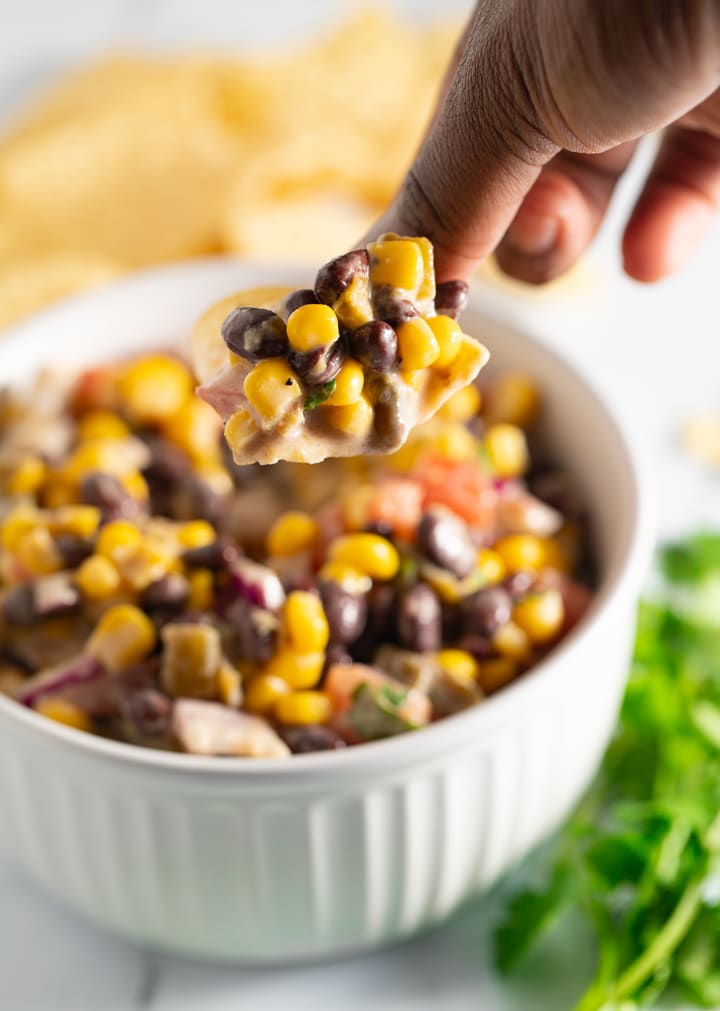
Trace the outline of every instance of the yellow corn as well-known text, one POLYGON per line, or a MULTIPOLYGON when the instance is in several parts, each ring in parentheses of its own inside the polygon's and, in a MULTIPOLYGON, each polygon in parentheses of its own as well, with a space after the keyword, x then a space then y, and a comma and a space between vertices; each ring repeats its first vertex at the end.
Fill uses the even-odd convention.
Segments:
POLYGON ((341 368, 335 380, 335 387, 333 392, 324 403, 329 406, 337 406, 341 407, 353 404, 359 399, 362 393, 365 379, 364 372, 360 363, 353 359, 347 359, 341 368))
POLYGON ((96 552, 111 559, 115 557, 119 549, 135 548, 142 543, 143 537, 139 529, 131 522, 124 520, 115 520, 105 525, 99 533, 96 546, 96 552))
POLYGON ((313 688, 318 682, 321 676, 325 659, 324 652, 304 654, 298 653, 282 645, 263 669, 264 675, 282 678, 292 689, 306 689, 313 688))
POLYGON ((41 458, 33 456, 28 456, 15 468, 9 478, 7 486, 8 492, 12 495, 34 495, 42 485, 47 475, 47 466, 41 458))
POLYGON ((53 476, 43 485, 41 493, 41 498, 43 506, 50 509, 55 509, 78 502, 78 495, 76 486, 71 482, 57 476, 53 476))
POLYGON ((532 650, 530 639, 525 630, 512 620, 496 629, 492 639, 493 648, 503 656, 520 661, 527 660, 532 650))
POLYGON ((370 431, 374 418, 373 407, 365 397, 361 396, 358 400, 348 406, 324 407, 325 416, 333 428, 348 435, 362 437, 370 431))
POLYGON ((49 574, 60 570, 63 566, 63 559, 54 542, 47 526, 37 526, 21 537, 14 552, 21 565, 30 573, 37 576, 49 574))
POLYGON ((88 714, 71 702, 58 697, 40 698, 34 707, 36 712, 54 721, 75 729, 87 732, 92 731, 92 721, 88 714))
POLYGON ((470 384, 456 391, 443 405, 438 411, 436 416, 441 420, 462 423, 470 420, 478 414, 481 406, 481 396, 479 390, 474 385, 470 384))
POLYGON ((121 580, 117 569, 111 560, 101 555, 93 555, 83 561, 75 573, 74 580, 84 597, 93 600, 105 599, 116 594, 120 588, 121 580))
POLYGON ((484 403, 483 414, 488 424, 505 423, 517 425, 526 429, 537 416, 540 406, 540 397, 536 386, 528 377, 518 373, 506 373, 494 382, 488 391, 484 403))
POLYGON ((319 597, 307 591, 298 590, 290 592, 284 604, 282 615, 282 625, 284 641, 288 648, 302 654, 318 653, 324 650, 327 645, 329 637, 329 626, 319 597))
POLYGON ((44 516, 42 512, 30 505, 20 505, 8 513, 2 522, 0 530, 0 542, 5 550, 15 551, 23 537, 40 525, 44 523, 44 516))
POLYGON ((537 571, 544 567, 546 560, 545 546, 542 539, 532 534, 517 534, 506 536, 494 543, 493 549, 500 557, 510 573, 526 570, 537 571))
POLYGON ((508 424, 498 423, 489 427, 485 433, 484 444, 488 457, 495 473, 502 478, 513 478, 521 476, 527 469, 529 462, 529 456, 527 444, 524 432, 520 427, 508 424))
POLYGON ((137 607, 127 604, 119 604, 113 606, 103 614, 90 637, 87 644, 88 652, 97 657, 104 666, 111 671, 118 671, 138 662, 148 655, 155 646, 156 638, 154 626, 148 617, 137 607))
POLYGON ((274 358, 259 362, 247 375, 244 382, 244 394, 262 422, 270 424, 281 419, 301 397, 301 387, 293 371, 283 359, 274 358))
POLYGON ((300 511, 288 511, 280 516, 272 525, 267 535, 266 544, 268 554, 277 557, 288 557, 303 552, 311 550, 317 542, 318 532, 318 526, 314 518, 308 514, 300 511))
POLYGON ((387 285, 397 288, 414 291, 419 287, 423 278, 424 268, 423 256, 418 244, 410 239, 387 239, 367 245, 370 258, 370 278, 373 285, 387 285))
POLYGON ((207 569, 198 569, 191 572, 188 577, 189 582, 188 609, 195 611, 204 611, 212 608, 214 601, 214 577, 212 571, 207 569))
POLYGON ((171 415, 165 419, 162 428, 164 436, 188 454, 196 465, 217 459, 221 423, 215 411, 210 405, 196 397, 190 397, 171 415))
POLYGON ((123 371, 118 383, 118 392, 123 412, 136 424, 151 424, 160 422, 176 414, 192 392, 193 382, 188 369, 178 360, 168 356, 158 355, 142 358, 132 363, 123 371))
POLYGON ((271 712, 280 698, 291 690, 288 684, 283 678, 270 674, 260 674, 252 679, 246 689, 243 701, 243 707, 251 713, 263 715, 271 712))
POLYGON ((338 339, 339 335, 338 319, 332 308, 323 304, 309 304, 300 307, 291 314, 287 321, 287 334, 290 345, 295 350, 301 352, 310 352, 319 347, 328 346, 338 339))
POLYGON ((229 662, 224 661, 219 668, 216 676, 218 697, 224 704, 235 708, 239 707, 242 700, 242 680, 240 672, 233 667, 229 662))
POLYGON ((457 359, 462 343, 462 330, 456 321, 450 317, 442 314, 432 317, 428 317, 426 321, 436 338, 439 348, 439 353, 434 363, 436 368, 443 368, 450 365, 457 359))
POLYGON ((54 533, 70 534, 81 538, 88 539, 93 537, 98 529, 101 519, 101 512, 97 507, 88 505, 70 505, 57 509, 51 519, 51 528, 54 533))
POLYGON ((397 574, 401 559, 394 545, 385 538, 377 534, 363 532, 341 536, 330 545, 329 560, 350 566, 374 579, 383 580, 390 580, 397 574))
POLYGON ((565 614, 563 599, 559 591, 551 589, 536 593, 532 593, 516 604, 513 610, 513 620, 527 635, 533 643, 542 644, 549 642, 559 634, 563 625, 565 614))
POLYGON ((195 520, 183 524, 178 531, 178 540, 180 545, 185 549, 191 549, 205 546, 217 540, 217 534, 213 526, 208 522, 204 520, 195 520))
POLYGON ((319 570, 318 577, 319 581, 334 582, 352 592, 363 594, 371 588, 372 582, 367 574, 352 566, 337 561, 328 561, 319 570))
POLYGON ((274 713, 279 722, 291 725, 306 725, 327 723, 332 715, 332 707, 330 699, 323 691, 297 691, 280 697, 275 704, 274 713))
POLYGON ((462 423, 440 423, 435 434, 428 442, 438 454, 446 459, 455 461, 476 459, 477 453, 477 442, 468 429, 462 423))
POLYGON ((179 562, 168 544, 156 537, 149 537, 136 544, 122 545, 116 547, 111 556, 112 560, 117 567, 123 580, 135 590, 140 591, 146 588, 153 582, 163 577, 170 571, 177 571, 179 562))
POLYGON ((87 413, 81 417, 78 423, 77 435, 80 440, 111 439, 124 438, 130 434, 130 428, 119 415, 111 411, 97 409, 87 413))
POLYGON ((497 551, 487 548, 481 548, 478 552, 476 558, 476 566, 482 575, 486 585, 493 584, 502 581, 507 574, 507 568, 504 561, 497 551))
POLYGON ((77 483, 87 474, 94 471, 106 472, 120 479, 134 469, 129 463, 126 457, 118 448, 118 439, 90 439, 79 444, 66 462, 59 476, 69 483, 77 483))
POLYGON ((240 447, 250 438, 256 434, 256 426, 249 411, 241 409, 229 417, 225 425, 224 435, 230 447, 240 447))
POLYGON ((118 479, 123 488, 130 496, 139 501, 146 501, 149 497, 149 489, 146 481, 143 475, 138 471, 130 471, 118 479))
MULTIPOLYGON (((557 539, 548 538, 543 540, 545 551, 545 566, 566 573, 570 573, 572 569, 571 559, 564 543, 557 539)), ((562 530, 558 536, 562 537, 562 530)))
POLYGON ((426 321, 420 317, 414 317, 402 323, 397 329, 399 365, 404 373, 428 368, 436 362, 440 353, 440 349, 437 338, 426 321))
POLYGON ((518 668, 517 661, 508 657, 501 656, 484 660, 478 662, 478 668, 477 681, 484 692, 489 694, 503 687, 513 680, 518 675, 518 668))
POLYGON ((457 681, 473 681, 477 678, 478 662, 471 654, 464 650, 449 648, 438 651, 436 658, 441 668, 457 681))
POLYGON ((160 673, 160 680, 166 692, 175 697, 216 698, 219 690, 218 672, 223 664, 220 635, 216 628, 200 623, 171 623, 164 626, 161 632, 163 644, 160 673))

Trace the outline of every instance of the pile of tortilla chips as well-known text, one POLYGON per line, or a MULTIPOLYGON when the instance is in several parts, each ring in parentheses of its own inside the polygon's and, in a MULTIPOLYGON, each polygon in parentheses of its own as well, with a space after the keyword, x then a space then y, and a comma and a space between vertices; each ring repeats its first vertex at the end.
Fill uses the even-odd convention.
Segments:
POLYGON ((53 87, 0 142, 0 326, 61 296, 131 269, 200 254, 226 251, 256 257, 319 261, 354 243, 390 199, 419 142, 458 32, 458 26, 424 27, 397 21, 391 14, 376 9, 356 16, 329 35, 297 51, 244 59, 119 56, 78 72, 53 87))

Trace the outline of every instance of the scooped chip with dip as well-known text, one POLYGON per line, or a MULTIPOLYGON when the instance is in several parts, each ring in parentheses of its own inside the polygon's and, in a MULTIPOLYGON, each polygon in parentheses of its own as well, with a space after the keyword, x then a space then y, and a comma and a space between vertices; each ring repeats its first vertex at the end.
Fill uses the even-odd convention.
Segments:
POLYGON ((199 320, 191 337, 191 360, 201 384, 198 393, 224 418, 226 439, 238 464, 286 461, 315 463, 327 458, 391 452, 401 447, 414 427, 427 420, 460 388, 473 381, 488 358, 487 348, 461 331, 457 318, 467 302, 467 284, 455 281, 436 286, 431 243, 425 238, 407 238, 388 233, 364 249, 353 250, 329 262, 318 271, 314 288, 289 292, 276 288, 255 289, 221 301, 199 320))

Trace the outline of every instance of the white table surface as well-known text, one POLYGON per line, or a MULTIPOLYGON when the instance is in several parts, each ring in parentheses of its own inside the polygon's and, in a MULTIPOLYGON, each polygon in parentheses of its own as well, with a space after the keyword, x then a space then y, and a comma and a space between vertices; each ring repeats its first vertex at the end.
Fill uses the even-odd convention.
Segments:
MULTIPOLYGON (((574 991, 573 975, 587 966, 588 948, 582 934, 553 938, 513 984, 499 983, 489 967, 488 928, 498 899, 478 899, 433 934, 371 956, 319 966, 271 971, 215 967, 150 952, 98 930, 62 909, 0 860, 0 1011, 245 1011, 302 1011, 320 1006, 347 1011, 367 1011, 368 1006, 394 1011, 567 1011, 574 991)), ((683 455, 677 444, 678 425, 688 414, 720 407, 720 334, 717 265, 720 261, 720 227, 715 228, 703 250, 683 276, 649 289, 621 277, 617 240, 620 205, 594 251, 572 283, 540 295, 491 288, 485 295, 489 307, 532 327, 602 381, 646 445, 655 488, 660 532, 665 536, 703 524, 720 526, 720 479, 703 472, 683 455)), ((260 5, 224 0, 207 0, 202 4, 165 0, 67 0, 61 5, 48 0, 27 0, 4 13, 0 39, 0 110, 6 111, 31 83, 76 56, 102 49, 116 39, 158 44, 198 39, 207 42, 270 37, 279 24, 286 33, 318 21, 331 9, 337 14, 341 6, 315 0, 298 5, 278 0, 260 5)), ((432 11, 432 1, 398 5, 432 11)))

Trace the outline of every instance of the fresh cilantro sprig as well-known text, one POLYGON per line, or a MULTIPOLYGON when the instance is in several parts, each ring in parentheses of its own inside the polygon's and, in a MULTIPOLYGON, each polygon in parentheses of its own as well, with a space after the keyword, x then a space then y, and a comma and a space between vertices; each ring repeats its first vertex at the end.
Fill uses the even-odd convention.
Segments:
POLYGON ((574 1011, 613 1011, 652 1006, 667 988, 680 989, 701 1008, 720 1004, 720 606, 720 535, 704 533, 665 548, 659 562, 665 579, 657 600, 641 603, 632 670, 617 731, 593 786, 558 839, 543 887, 514 896, 495 935, 496 962, 508 973, 546 929, 568 911, 582 909, 593 925, 597 941, 597 971, 574 1011))
POLYGON ((334 392, 336 385, 335 378, 321 385, 308 394, 304 403, 304 409, 309 411, 314 409, 326 401, 334 392))

